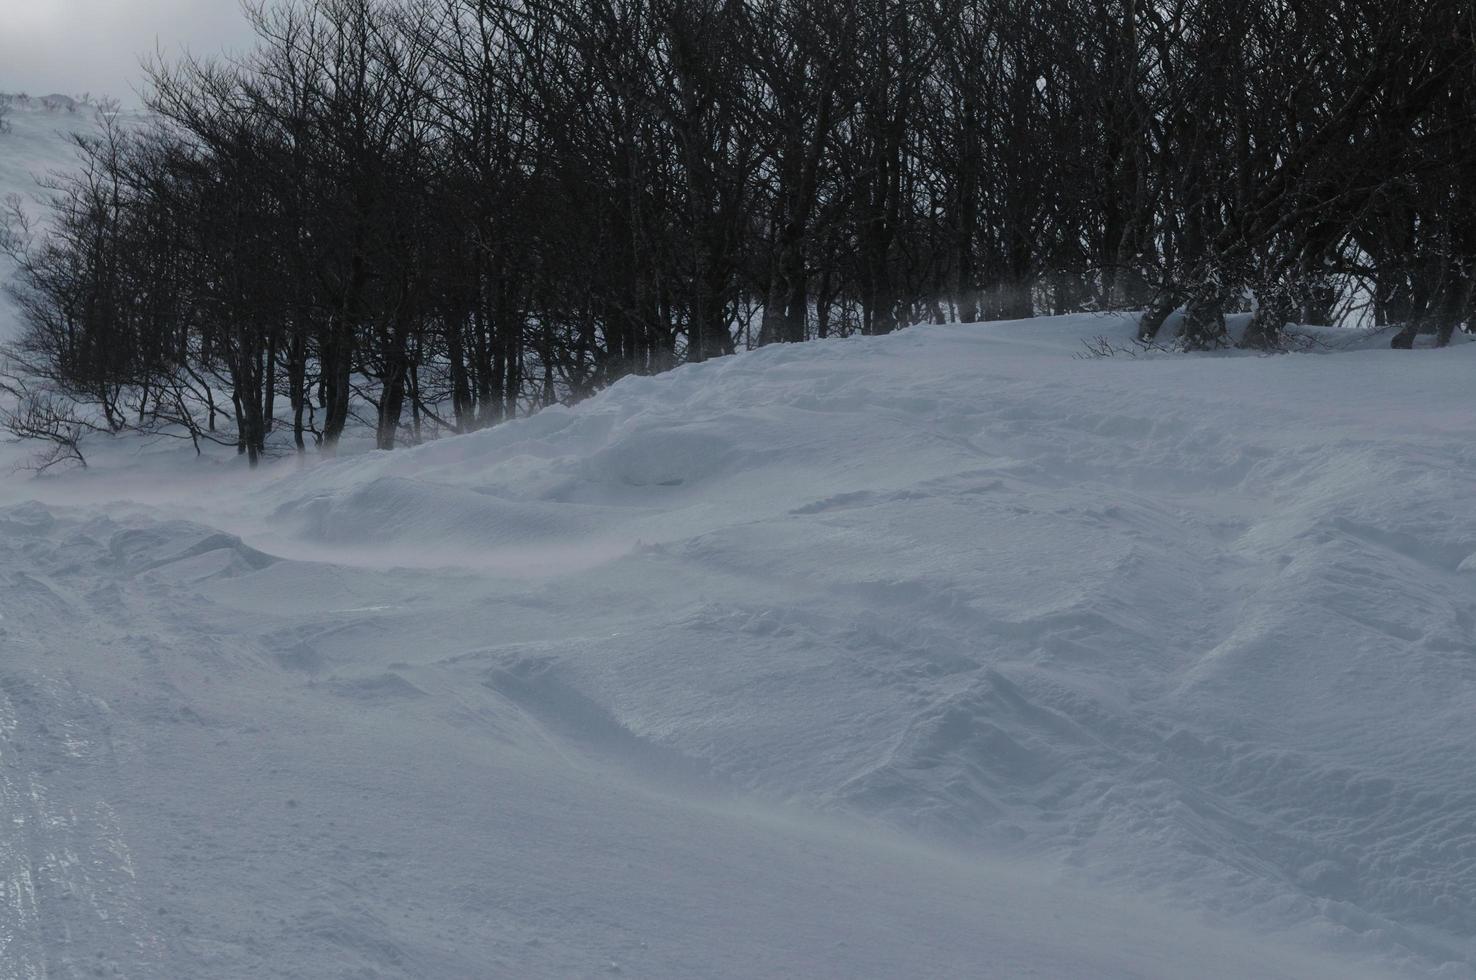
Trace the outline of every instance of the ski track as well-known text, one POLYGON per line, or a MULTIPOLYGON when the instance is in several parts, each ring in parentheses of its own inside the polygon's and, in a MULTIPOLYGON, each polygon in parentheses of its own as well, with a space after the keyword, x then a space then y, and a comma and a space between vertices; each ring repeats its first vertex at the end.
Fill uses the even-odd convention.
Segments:
POLYGON ((165 947, 145 917, 132 849, 114 804, 123 789, 109 703, 74 683, 67 675, 108 651, 113 629, 105 614, 116 611, 111 583, 85 571, 95 560, 95 522, 82 532, 35 504, 7 509, 0 521, 0 584, 0 756, 0 863, 4 868, 4 917, 0 917, 0 975, 7 978, 158 977, 165 947))
POLYGON ((0 677, 0 803, 6 822, 0 833, 0 863, 4 868, 4 923, 0 925, 0 962, 8 979, 156 976, 158 950, 143 920, 131 852, 111 803, 98 792, 115 784, 117 768, 103 710, 55 677, 8 672, 0 677))

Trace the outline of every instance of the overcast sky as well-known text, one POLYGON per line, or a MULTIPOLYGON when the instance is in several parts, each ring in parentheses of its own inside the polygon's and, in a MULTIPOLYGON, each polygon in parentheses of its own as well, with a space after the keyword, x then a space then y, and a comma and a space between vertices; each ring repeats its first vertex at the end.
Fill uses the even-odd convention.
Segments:
POLYGON ((154 51, 157 46, 167 53, 176 53, 184 47, 201 54, 244 48, 252 37, 236 0, 0 0, 0 92, 11 92, 110 95, 128 103, 137 103, 133 91, 141 87, 140 56, 154 51))

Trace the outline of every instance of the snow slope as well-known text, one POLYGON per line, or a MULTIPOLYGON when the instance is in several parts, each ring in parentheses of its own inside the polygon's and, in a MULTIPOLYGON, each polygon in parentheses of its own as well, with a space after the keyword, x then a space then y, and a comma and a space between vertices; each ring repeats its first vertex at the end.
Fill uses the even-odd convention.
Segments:
POLYGON ((893 336, 779 347, 620 383, 587 403, 410 450, 243 470, 235 461, 114 453, 87 472, 0 481, 0 828, 0 977, 82 976, 96 966, 136 977, 815 976, 1476 976, 1476 515, 1476 424, 1469 409, 1476 345, 1448 351, 1075 359, 1081 336, 1130 333, 1120 318, 1078 317, 1024 323, 915 328, 893 336))
MULTIPOLYGON (((73 137, 93 134, 98 131, 97 107, 59 95, 31 98, 0 93, 0 100, 8 110, 5 120, 7 127, 0 135, 0 205, 6 205, 11 198, 19 199, 26 214, 38 222, 45 219, 43 203, 49 192, 41 183, 50 176, 74 170, 76 166, 76 150, 73 137)), ((0 343, 13 339, 17 324, 14 303, 4 290, 0 288, 0 343)), ((0 255, 0 286, 13 274, 13 264, 8 256, 0 255)), ((124 113, 125 122, 138 122, 142 117, 138 112, 124 113)))
MULTIPOLYGON (((75 168, 73 136, 91 134, 97 131, 96 107, 61 96, 30 98, 0 93, 0 99, 8 109, 8 131, 0 135, 0 189, 5 195, 16 194, 33 199, 46 193, 38 184, 38 179, 50 174, 67 172, 75 168)), ((137 118, 136 114, 129 113, 127 118, 137 118)))

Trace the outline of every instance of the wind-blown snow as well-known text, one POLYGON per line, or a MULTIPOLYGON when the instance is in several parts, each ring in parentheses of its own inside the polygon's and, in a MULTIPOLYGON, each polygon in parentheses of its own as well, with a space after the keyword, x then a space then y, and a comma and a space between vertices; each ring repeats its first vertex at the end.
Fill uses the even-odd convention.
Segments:
POLYGON ((1078 317, 1013 324, 915 328, 894 336, 779 347, 620 383, 587 403, 406 451, 246 470, 165 452, 51 478, 0 483, 0 794, 13 819, 0 825, 1 939, 11 976, 69 975, 99 962, 131 976, 885 976, 1337 976, 1476 972, 1476 727, 1475 428, 1468 403, 1476 350, 1074 360, 1078 337, 1131 329, 1117 318, 1078 317))

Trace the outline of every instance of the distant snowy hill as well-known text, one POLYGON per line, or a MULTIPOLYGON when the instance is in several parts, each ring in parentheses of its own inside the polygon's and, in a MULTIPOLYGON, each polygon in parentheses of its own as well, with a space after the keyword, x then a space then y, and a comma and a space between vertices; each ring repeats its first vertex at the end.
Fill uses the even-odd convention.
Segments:
POLYGON ((75 136, 93 133, 97 128, 98 106, 78 102, 66 96, 32 97, 0 94, 0 103, 7 111, 8 132, 0 133, 0 197, 18 195, 32 204, 45 194, 37 179, 75 169, 76 161, 75 136))
MULTIPOLYGON (((0 204, 17 198, 29 216, 38 221, 44 220, 44 202, 49 193, 43 182, 49 177, 74 171, 77 165, 75 137, 89 135, 98 131, 100 106, 64 95, 32 96, 0 93, 0 108, 5 112, 5 130, 0 132, 0 204)), ((2 289, 14 271, 10 259, 0 254, 0 342, 12 337, 16 328, 14 305, 2 289)), ((124 111, 122 116, 125 123, 140 123, 144 117, 139 111, 124 111)))
POLYGON ((0 102, 14 109, 30 112, 73 113, 94 109, 96 107, 85 100, 58 93, 40 96, 33 96, 22 93, 10 94, 0 92, 0 102))
POLYGON ((40 480, 0 480, 0 801, 0 946, 17 976, 66 976, 94 965, 135 977, 824 976, 1265 977, 1476 976, 1476 513, 1476 422, 1469 409, 1476 345, 1445 351, 1078 359, 1081 337, 1130 334, 1123 318, 914 328, 892 336, 776 347, 621 383, 583 404, 410 450, 245 469, 169 452, 40 480))

